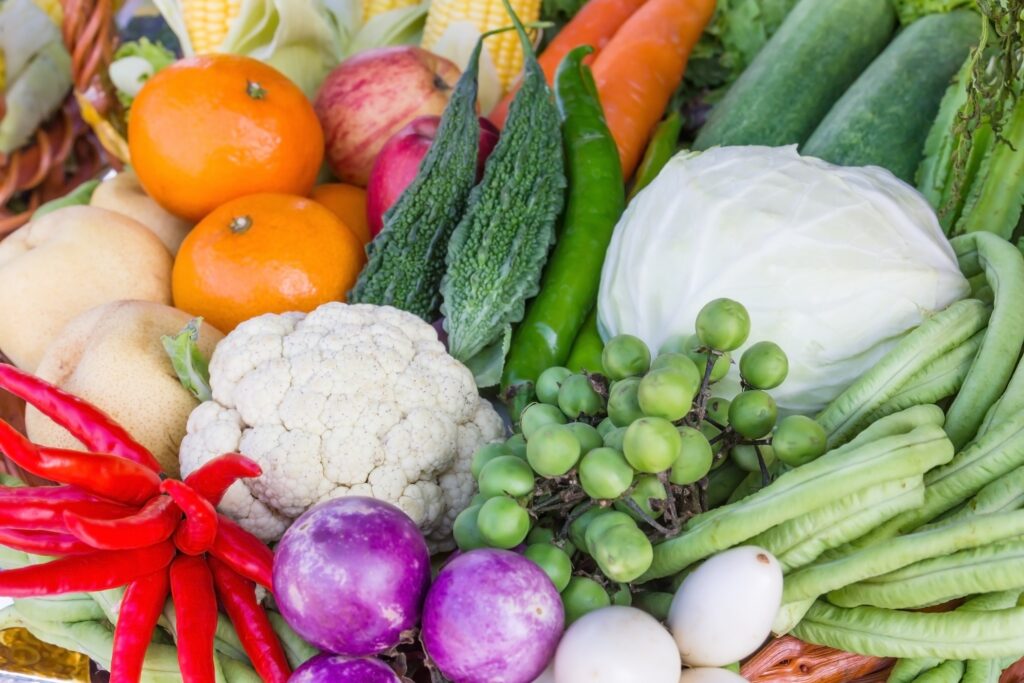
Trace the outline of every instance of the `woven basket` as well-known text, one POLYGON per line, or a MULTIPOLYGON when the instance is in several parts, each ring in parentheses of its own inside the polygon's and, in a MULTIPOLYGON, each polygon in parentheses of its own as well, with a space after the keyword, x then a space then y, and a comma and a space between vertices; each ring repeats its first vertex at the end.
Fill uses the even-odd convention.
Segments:
MULTIPOLYGON (((30 144, 8 155, 0 156, 0 238, 25 223, 41 203, 62 196, 81 183, 98 175, 108 165, 118 166, 125 157, 123 146, 124 116, 105 73, 115 49, 116 33, 113 22, 113 0, 65 0, 62 33, 72 59, 73 88, 66 102, 35 134, 30 144)), ((5 108, 0 101, 0 113, 5 108)))

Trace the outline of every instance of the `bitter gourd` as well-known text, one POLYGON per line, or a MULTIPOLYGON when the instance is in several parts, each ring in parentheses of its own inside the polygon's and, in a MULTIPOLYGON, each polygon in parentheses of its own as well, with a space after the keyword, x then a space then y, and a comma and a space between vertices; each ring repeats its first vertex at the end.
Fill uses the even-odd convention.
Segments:
POLYGON ((460 78, 442 116, 436 136, 414 180, 383 217, 383 230, 367 247, 368 261, 348 299, 349 303, 365 303, 394 306, 431 321, 440 303, 439 286, 445 271, 445 257, 450 236, 463 215, 471 190, 475 184, 479 134, 479 123, 476 112, 478 66, 483 37, 472 54, 466 70, 460 78))
POLYGON ((523 318, 525 301, 537 293, 542 269, 555 235, 555 225, 563 205, 566 182, 558 111, 543 73, 534 56, 523 25, 505 0, 505 4, 520 37, 526 56, 525 71, 521 87, 511 105, 505 128, 485 167, 482 181, 471 193, 465 215, 456 227, 448 246, 447 271, 442 282, 442 307, 451 355, 466 362, 504 335, 509 326, 523 318))

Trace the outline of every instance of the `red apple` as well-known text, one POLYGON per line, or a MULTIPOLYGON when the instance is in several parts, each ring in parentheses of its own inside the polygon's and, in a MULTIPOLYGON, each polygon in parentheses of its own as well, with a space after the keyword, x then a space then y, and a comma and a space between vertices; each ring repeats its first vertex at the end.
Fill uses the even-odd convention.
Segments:
POLYGON ((315 108, 325 134, 327 160, 334 174, 343 181, 361 186, 366 186, 373 161, 387 140, 417 116, 442 114, 460 75, 460 69, 449 60, 414 46, 400 46, 365 51, 345 60, 328 75, 316 97, 315 108))
MULTIPOLYGON (((440 121, 440 116, 423 116, 415 119, 386 142, 374 162, 367 189, 367 215, 371 233, 374 238, 382 228, 383 216, 417 175, 421 162, 426 155, 435 137, 440 121)), ((485 162, 498 141, 499 131, 488 119, 480 117, 480 133, 477 163, 477 180, 481 177, 485 162)))

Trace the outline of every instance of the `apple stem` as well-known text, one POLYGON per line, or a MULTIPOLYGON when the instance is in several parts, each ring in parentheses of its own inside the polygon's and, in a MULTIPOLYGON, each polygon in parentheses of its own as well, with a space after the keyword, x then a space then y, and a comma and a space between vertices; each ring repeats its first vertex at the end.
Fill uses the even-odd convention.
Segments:
POLYGON ((250 216, 246 215, 242 215, 234 218, 228 226, 233 234, 243 234, 251 228, 253 222, 250 216))
POLYGON ((260 100, 264 99, 266 95, 266 90, 258 83, 254 81, 247 81, 246 91, 247 95, 253 99, 260 100))

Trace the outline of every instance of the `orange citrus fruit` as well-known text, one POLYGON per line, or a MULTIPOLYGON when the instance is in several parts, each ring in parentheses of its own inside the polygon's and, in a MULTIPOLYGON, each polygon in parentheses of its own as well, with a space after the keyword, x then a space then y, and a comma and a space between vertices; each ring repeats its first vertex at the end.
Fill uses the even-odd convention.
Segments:
POLYGON ((273 191, 307 196, 313 186, 322 163, 324 151, 323 133, 311 104, 300 89, 277 70, 255 59, 229 54, 209 54, 181 60, 157 73, 143 86, 132 106, 128 128, 128 140, 132 166, 146 192, 169 212, 196 222, 225 202, 249 194, 273 191))
POLYGON ((175 306, 192 314, 201 316, 226 334, 243 321, 261 314, 294 311, 308 312, 328 301, 343 301, 356 280, 365 260, 362 243, 332 212, 311 199, 292 195, 268 193, 247 196, 230 201, 214 210, 191 231, 182 244, 173 268, 172 289, 175 306))
POLYGON ((356 235, 365 244, 369 242, 371 238, 366 209, 366 190, 357 186, 340 183, 330 183, 314 187, 310 197, 325 206, 337 215, 356 235))

